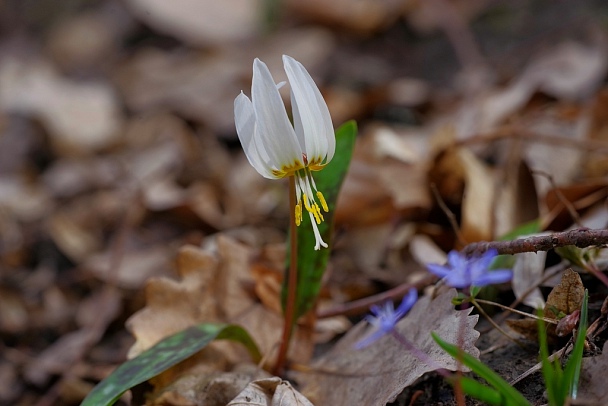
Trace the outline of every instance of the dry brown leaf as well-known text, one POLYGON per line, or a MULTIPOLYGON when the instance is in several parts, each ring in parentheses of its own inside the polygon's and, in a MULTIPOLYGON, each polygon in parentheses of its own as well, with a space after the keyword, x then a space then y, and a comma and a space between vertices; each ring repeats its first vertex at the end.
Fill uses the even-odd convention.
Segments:
MULTIPOLYGON (((279 342, 283 320, 281 315, 263 306, 255 295, 255 282, 250 269, 253 252, 250 248, 226 236, 219 235, 206 250, 190 246, 181 248, 177 261, 177 270, 181 278, 177 281, 164 278, 157 278, 149 281, 146 288, 146 307, 132 316, 126 324, 137 340, 128 356, 135 356, 165 337, 200 322, 225 322, 239 324, 250 333, 264 354, 269 354, 279 342)), ((298 329, 295 334, 292 357, 305 363, 312 353, 312 332, 308 329, 298 329)), ((227 343, 218 343, 227 348, 227 359, 238 362, 249 358, 241 347, 227 343)))
POLYGON ((39 220, 52 211, 54 204, 47 190, 39 184, 31 184, 19 176, 8 176, 4 177, 0 177, 0 208, 6 210, 15 218, 21 221, 34 221, 39 220))
POLYGON ((295 13, 326 24, 341 26, 346 28, 364 33, 371 33, 389 25, 397 19, 404 7, 404 3, 400 0, 384 0, 380 1, 370 0, 335 0, 331 2, 326 2, 323 0, 311 0, 305 1, 291 0, 287 2, 288 7, 295 13))
POLYGON ((100 279, 124 288, 133 289, 140 289, 148 279, 155 276, 165 275, 170 266, 171 260, 174 250, 168 243, 161 244, 144 249, 129 251, 125 253, 116 267, 114 263, 116 253, 111 250, 89 256, 82 267, 100 279))
MULTIPOLYGON (((543 311, 544 317, 558 321, 559 314, 568 315, 576 310, 580 310, 584 295, 584 287, 579 274, 571 269, 567 269, 563 274, 560 283, 553 288, 548 297, 543 311)), ((519 320, 507 320, 507 325, 515 331, 533 341, 537 341, 538 321, 531 319, 523 319, 519 320)), ((555 329, 555 324, 548 324, 547 331, 548 342, 551 344, 555 343, 556 338, 555 329)))
POLYGON ((492 239, 492 222, 493 211, 492 206, 494 202, 494 181, 491 170, 484 164, 469 150, 462 148, 449 148, 438 156, 434 165, 429 174, 430 181, 436 184, 440 194, 447 204, 462 204, 461 212, 462 218, 460 226, 460 230, 465 241, 472 242, 492 239))
POLYGON ((605 342, 601 355, 587 358, 583 358, 578 394, 579 399, 597 402, 605 405, 608 401, 608 385, 606 385, 606 372, 608 369, 608 342, 605 342))
POLYGON ((277 377, 262 379, 252 382, 235 398, 226 405, 229 406, 237 406, 241 405, 246 406, 314 406, 311 402, 291 386, 289 382, 277 377))
MULTIPOLYGON (((587 139, 608 142, 608 89, 605 87, 595 95, 595 96, 589 111, 590 121, 587 133, 587 139)), ((605 176, 608 172, 608 160, 605 154, 589 154, 584 163, 584 169, 585 177, 590 178, 599 178, 605 176)))
POLYGON ((478 131, 488 131, 522 108, 530 99, 536 91, 542 91, 559 99, 578 100, 589 96, 591 92, 597 89, 605 75, 608 64, 608 56, 603 37, 597 43, 589 46, 571 42, 558 45, 554 49, 530 62, 528 66, 521 76, 506 88, 491 93, 479 100, 480 121, 478 131))
POLYGON ((104 83, 78 83, 60 77, 48 63, 40 60, 28 61, 6 58, 0 67, 0 106, 2 110, 32 115, 40 119, 52 136, 53 145, 61 152, 87 154, 109 146, 117 141, 122 120, 118 100, 109 85, 104 83))
MULTIPOLYGON (((224 406, 234 398, 251 382, 256 379, 261 379, 271 377, 268 373, 253 364, 240 364, 229 372, 220 372, 221 368, 206 359, 207 363, 203 364, 198 356, 194 356, 199 363, 180 376, 171 376, 161 390, 147 396, 146 406, 182 406, 186 405, 201 406, 224 406)), ((154 381, 155 386, 160 386, 158 382, 154 381)))
POLYGON ((110 287, 100 291, 89 299, 84 305, 87 309, 82 309, 79 319, 82 327, 78 330, 63 335, 56 341, 48 347, 37 357, 32 359, 25 368, 25 376, 31 382, 41 385, 48 381, 51 375, 64 373, 77 361, 100 339, 108 325, 119 314, 121 297, 118 291, 110 287), (83 317, 86 312, 92 308, 96 308, 95 317, 83 317))
MULTIPOLYGON (((302 383, 302 393, 317 404, 341 406, 354 405, 383 406, 387 403, 393 401, 402 390, 413 383, 425 373, 435 370, 434 366, 426 365, 405 349, 392 336, 386 336, 362 350, 354 350, 353 345, 367 333, 367 322, 361 322, 347 333, 333 348, 313 363, 311 372, 297 374, 298 381, 302 383)), ((450 300, 457 294, 453 288, 432 300, 427 296, 420 298, 408 315, 397 324, 396 330, 433 359, 437 366, 451 370, 456 370, 457 364, 455 360, 441 349, 433 340, 430 333, 435 332, 444 340, 454 343, 461 341, 465 351, 478 358, 479 351, 474 344, 480 334, 474 328, 479 316, 469 316, 471 309, 464 311, 456 311, 450 300)))
POLYGON ((250 89, 250 80, 252 73, 252 60, 257 57, 266 62, 274 78, 279 81, 286 77, 281 62, 281 54, 285 53, 295 58, 310 69, 328 57, 333 48, 333 39, 326 31, 317 29, 301 29, 283 32, 281 36, 271 38, 262 45, 252 45, 247 47, 227 48, 223 52, 207 55, 191 52, 165 52, 149 49, 142 50, 120 69, 117 76, 119 86, 129 107, 136 111, 147 111, 161 109, 169 109, 194 120, 202 121, 219 135, 231 135, 235 134, 233 111, 234 98, 243 90, 250 89))
POLYGON ((579 274, 571 269, 567 269, 562 276, 562 280, 550 293, 547 299, 547 305, 545 309, 546 313, 544 317, 548 317, 556 319, 560 312, 561 312, 567 315, 572 313, 574 311, 580 309, 583 301, 584 293, 584 287, 579 274))
POLYGON ((226 0, 219 2, 212 0, 175 0, 171 2, 160 0, 129 0, 128 3, 132 10, 140 19, 163 32, 177 37, 183 41, 199 45, 216 45, 231 41, 247 39, 259 32, 259 12, 262 8, 262 0, 226 0))

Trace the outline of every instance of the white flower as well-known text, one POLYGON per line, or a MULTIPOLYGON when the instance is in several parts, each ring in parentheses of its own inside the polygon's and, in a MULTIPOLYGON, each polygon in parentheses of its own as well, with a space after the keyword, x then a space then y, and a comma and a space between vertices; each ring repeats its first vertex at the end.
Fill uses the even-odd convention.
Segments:
POLYGON ((296 192, 296 205, 295 209, 296 224, 300 225, 302 218, 302 205, 309 212, 316 241, 315 250, 328 245, 323 241, 317 226, 324 220, 319 205, 327 212, 328 208, 322 193, 317 190, 311 172, 320 170, 332 159, 335 151, 335 136, 328 108, 319 90, 303 65, 291 57, 284 55, 283 62, 291 89, 291 100, 294 126, 290 123, 286 110, 278 90, 284 83, 276 85, 266 65, 258 59, 254 59, 251 100, 241 92, 234 101, 236 130, 244 151, 251 165, 263 176, 270 179, 278 179, 287 176, 295 176, 296 192))

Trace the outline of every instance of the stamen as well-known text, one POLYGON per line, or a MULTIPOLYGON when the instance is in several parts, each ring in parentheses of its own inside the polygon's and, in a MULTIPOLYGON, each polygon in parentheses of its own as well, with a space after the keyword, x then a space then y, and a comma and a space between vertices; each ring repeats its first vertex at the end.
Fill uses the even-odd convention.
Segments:
POLYGON ((301 224, 302 216, 302 206, 301 201, 297 203, 295 207, 295 218, 296 226, 298 226, 301 224))
POLYGON ((327 212, 329 211, 326 201, 323 195, 319 190, 316 194, 322 206, 324 211, 327 212))
POLYGON ((312 213, 313 211, 313 210, 309 204, 307 195, 305 194, 307 193, 303 193, 303 199, 302 199, 304 203, 305 208, 307 211, 312 213))

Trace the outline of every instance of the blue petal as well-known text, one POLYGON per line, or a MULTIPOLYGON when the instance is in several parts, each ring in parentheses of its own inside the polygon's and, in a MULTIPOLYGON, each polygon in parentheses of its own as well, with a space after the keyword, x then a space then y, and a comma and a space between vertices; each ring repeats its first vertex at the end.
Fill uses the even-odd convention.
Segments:
POLYGON ((451 272, 450 268, 436 264, 427 264, 427 269, 432 273, 436 275, 441 278, 448 276, 451 272))
POLYGON ((512 279, 512 271, 508 270, 497 270, 493 271, 489 271, 482 275, 478 277, 473 281, 473 285, 478 286, 484 286, 492 284, 497 284, 507 282, 512 279))
POLYGON ((386 332, 382 330, 377 330, 367 337, 357 342, 354 346, 355 349, 361 349, 366 347, 376 341, 387 333, 388 332, 386 332))
POLYGON ((413 306, 417 300, 418 296, 416 288, 411 288, 408 293, 404 297, 401 303, 398 307, 395 313, 397 316, 397 321, 403 317, 413 306))

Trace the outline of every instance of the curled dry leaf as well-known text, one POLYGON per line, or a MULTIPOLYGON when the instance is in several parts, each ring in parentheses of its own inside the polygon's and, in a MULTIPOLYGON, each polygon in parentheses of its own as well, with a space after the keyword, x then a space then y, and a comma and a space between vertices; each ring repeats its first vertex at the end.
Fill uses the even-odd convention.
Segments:
MULTIPOLYGON (((553 288, 548 297, 543 311, 544 317, 549 319, 558 320, 567 315, 568 315, 581 308, 584 295, 584 288, 580 275, 571 269, 567 269, 562 276, 561 282, 553 288)), ((519 320, 507 320, 507 325, 517 332, 533 341, 537 341, 538 337, 537 332, 538 321, 531 319, 523 319, 519 320)), ((555 324, 551 324, 547 326, 547 335, 549 343, 555 343, 556 337, 555 324)))
POLYGON ((405 349, 390 335, 382 338, 375 343, 361 350, 354 350, 354 344, 365 335, 367 328, 366 322, 361 322, 347 333, 332 349, 313 363, 311 372, 297 374, 298 381, 302 383, 302 393, 317 404, 342 406, 359 404, 371 406, 375 405, 382 406, 394 400, 403 389, 412 384, 425 373, 435 370, 435 366, 455 371, 458 365, 455 360, 441 349, 433 340, 430 333, 435 332, 446 341, 454 343, 461 341, 466 352, 478 358, 479 351, 474 344, 480 334, 474 328, 479 316, 469 316, 471 309, 464 311, 456 311, 451 301, 456 294, 455 289, 450 289, 433 300, 426 296, 419 300, 405 318, 397 324, 396 330, 405 337, 416 347, 433 359, 436 366, 426 365, 405 349))
POLYGON ((462 204, 461 212, 462 218, 460 226, 462 235, 465 241, 472 242, 492 239, 492 224, 494 193, 494 180, 491 170, 470 151, 463 148, 448 148, 437 157, 433 167, 429 173, 430 181, 436 184, 440 194, 447 204, 462 204))
POLYGON ((262 379, 252 382, 235 398, 229 402, 227 406, 244 406, 248 405, 255 406, 314 406, 309 400, 292 387, 290 383, 277 377, 262 379))
POLYGON ((224 406, 242 392, 249 383, 256 379, 267 378, 271 376, 258 366, 247 364, 243 364, 236 367, 233 371, 227 372, 218 371, 217 365, 208 364, 200 364, 186 373, 166 380, 167 384, 161 391, 148 396, 146 406, 184 406, 189 405, 196 406, 200 405, 209 406, 224 406))

